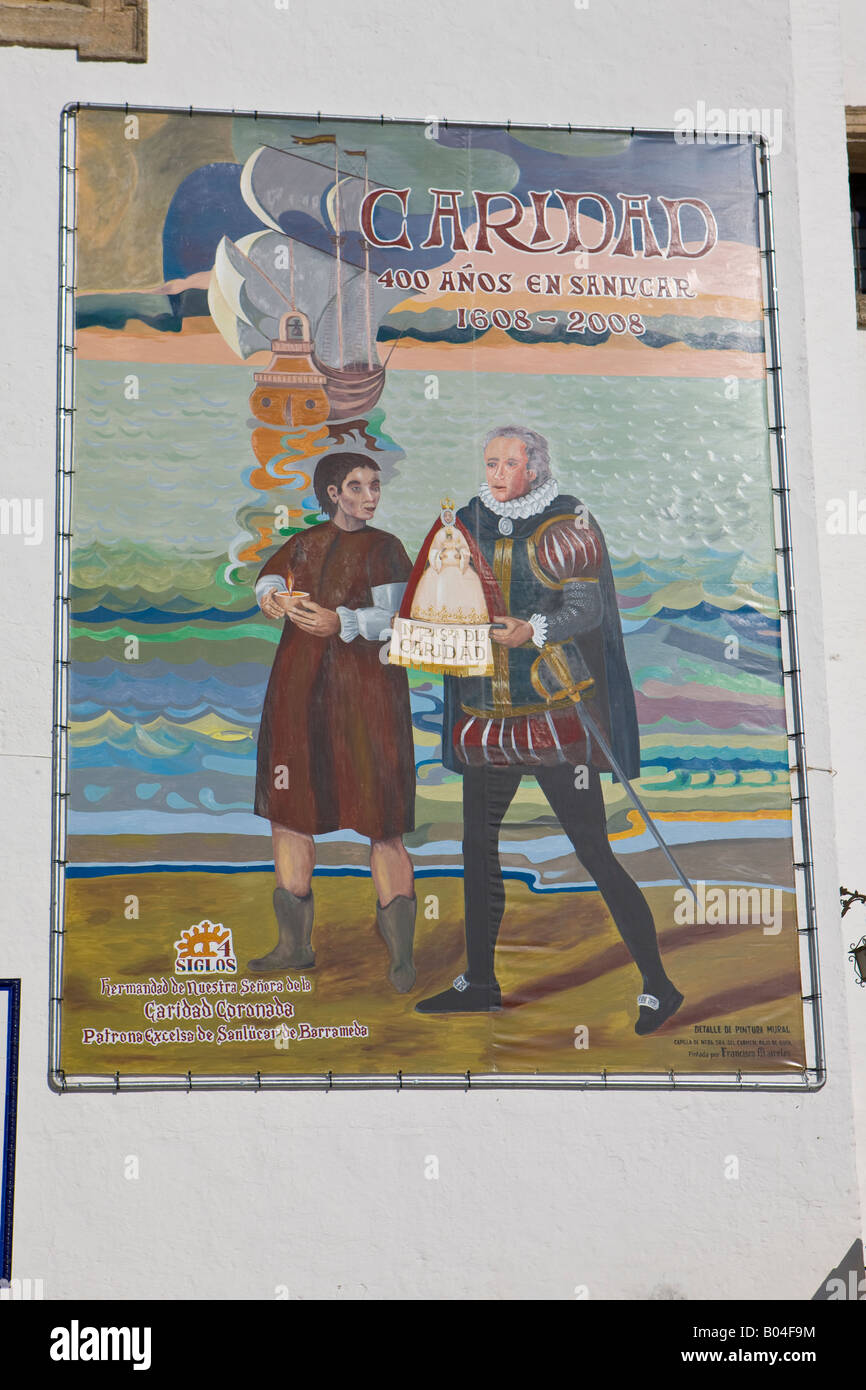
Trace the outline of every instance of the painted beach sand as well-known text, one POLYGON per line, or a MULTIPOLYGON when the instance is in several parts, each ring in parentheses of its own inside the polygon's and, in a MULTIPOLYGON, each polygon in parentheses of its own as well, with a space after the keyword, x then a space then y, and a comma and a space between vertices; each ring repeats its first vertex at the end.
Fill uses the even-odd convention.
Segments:
POLYGON ((458 973, 463 964, 462 884, 455 878, 418 878, 419 902, 436 895, 438 920, 419 918, 416 987, 409 995, 397 996, 386 980, 387 952, 376 931, 372 886, 351 877, 316 879, 315 969, 266 977, 281 985, 279 992, 240 994, 244 980, 258 990, 263 979, 245 974, 244 961, 270 947, 272 876, 262 873, 226 875, 173 873, 69 880, 62 1059, 67 1074, 165 1075, 190 1069, 190 1044, 82 1044, 84 1032, 205 1028, 215 1041, 195 1043, 193 1074, 371 1074, 488 1072, 525 1073, 761 1073, 796 1072, 804 1065, 799 971, 790 947, 796 928, 793 895, 780 895, 781 931, 768 935, 757 925, 676 925, 670 887, 646 889, 670 974, 686 997, 680 1011, 655 1035, 637 1039, 632 1031, 640 979, 597 893, 535 895, 520 881, 510 880, 498 956, 504 1008, 488 1016, 430 1018, 414 1013, 414 1002, 458 973), (200 994, 178 979, 184 994, 105 995, 100 982, 147 985, 171 977, 179 930, 205 917, 230 927, 238 960, 237 994, 200 994), (218 1018, 215 1011, 227 1001, 241 1009, 264 1000, 292 1004, 294 1015, 288 1019, 218 1018), (214 1013, 197 1019, 151 1020, 143 1012, 148 1001, 165 1005, 182 1001, 214 1013), (355 1025, 368 1029, 367 1036, 286 1039, 279 1030, 355 1025), (218 1028, 237 1036, 245 1026, 278 1031, 280 1047, 273 1040, 217 1042, 218 1028), (123 906, 130 893, 139 897, 140 919, 125 920, 123 906))

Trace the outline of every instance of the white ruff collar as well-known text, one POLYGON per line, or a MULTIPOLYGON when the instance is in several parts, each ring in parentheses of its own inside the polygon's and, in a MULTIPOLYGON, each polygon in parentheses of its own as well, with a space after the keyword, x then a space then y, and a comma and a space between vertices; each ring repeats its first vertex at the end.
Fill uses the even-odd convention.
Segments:
POLYGON ((479 489, 479 497, 484 506, 498 516, 514 519, 525 519, 539 514, 560 494, 556 480, 551 476, 546 482, 524 495, 504 502, 496 501, 487 484, 483 483, 479 489))

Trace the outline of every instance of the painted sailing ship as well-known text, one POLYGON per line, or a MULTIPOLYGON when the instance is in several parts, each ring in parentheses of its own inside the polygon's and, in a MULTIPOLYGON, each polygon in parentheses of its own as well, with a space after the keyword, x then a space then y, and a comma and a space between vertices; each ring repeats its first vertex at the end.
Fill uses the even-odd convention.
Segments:
POLYGON ((405 289, 386 288, 370 273, 370 247, 361 233, 359 215, 363 196, 379 186, 368 178, 366 151, 339 149, 334 135, 294 138, 300 144, 333 144, 333 166, 296 152, 262 146, 244 163, 240 192, 265 227, 235 242, 224 236, 217 249, 209 291, 209 308, 214 322, 229 346, 242 359, 269 347, 273 357, 267 368, 257 372, 250 405, 257 419, 273 426, 295 426, 365 417, 377 402, 385 384, 385 366, 379 361, 375 340, 380 321, 391 308, 408 297, 405 289), (341 170, 341 159, 362 163, 360 172, 341 170))

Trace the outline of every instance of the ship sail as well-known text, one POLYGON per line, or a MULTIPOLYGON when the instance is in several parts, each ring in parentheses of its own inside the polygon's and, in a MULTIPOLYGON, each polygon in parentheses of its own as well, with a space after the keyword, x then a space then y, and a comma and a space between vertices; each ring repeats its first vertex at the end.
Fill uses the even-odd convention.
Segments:
MULTIPOLYGON (((217 248, 209 293, 211 316, 235 352, 244 357, 269 346, 278 335, 280 317, 293 307, 301 309, 310 320, 319 357, 337 365, 336 284, 335 258, 301 243, 292 245, 289 257, 289 238, 271 231, 253 233, 235 242, 224 236, 217 248), (241 335, 247 350, 239 353, 237 343, 241 335), (241 326, 253 331, 240 335, 241 326), (226 315, 236 322, 226 325, 226 315)), ((375 277, 352 266, 342 268, 345 363, 367 361, 367 302, 376 328, 390 309, 406 299, 406 291, 379 285, 375 277)))
POLYGON ((341 170, 335 179, 334 167, 293 152, 261 146, 246 161, 241 176, 241 193, 250 209, 270 228, 321 249, 331 247, 339 225, 343 241, 341 254, 344 260, 360 267, 364 265, 363 242, 360 232, 360 211, 364 193, 384 186, 368 180, 365 191, 365 176, 341 170), (339 220, 336 205, 339 197, 339 220))
POLYGON ((271 341, 237 313, 232 303, 226 298, 216 274, 212 272, 208 293, 208 307, 213 321, 226 343, 237 356, 245 360, 257 352, 268 349, 271 341))
MULTIPOLYGON (((374 366, 378 363, 374 351, 370 362, 368 319, 368 313, 376 330, 387 313, 407 298, 406 291, 379 285, 375 277, 363 271, 355 271, 344 277, 342 303, 344 362, 346 366, 374 366)), ((314 339, 317 355, 320 360, 335 366, 343 365, 337 361, 337 305, 335 294, 326 303, 315 322, 314 339)))

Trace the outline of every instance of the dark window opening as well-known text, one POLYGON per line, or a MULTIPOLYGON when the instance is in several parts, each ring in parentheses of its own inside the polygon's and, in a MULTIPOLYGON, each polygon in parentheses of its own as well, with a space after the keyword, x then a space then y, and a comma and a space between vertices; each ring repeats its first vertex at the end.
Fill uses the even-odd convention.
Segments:
POLYGON ((846 107, 846 118, 853 261, 857 309, 857 323, 859 328, 866 328, 866 107, 846 107))

